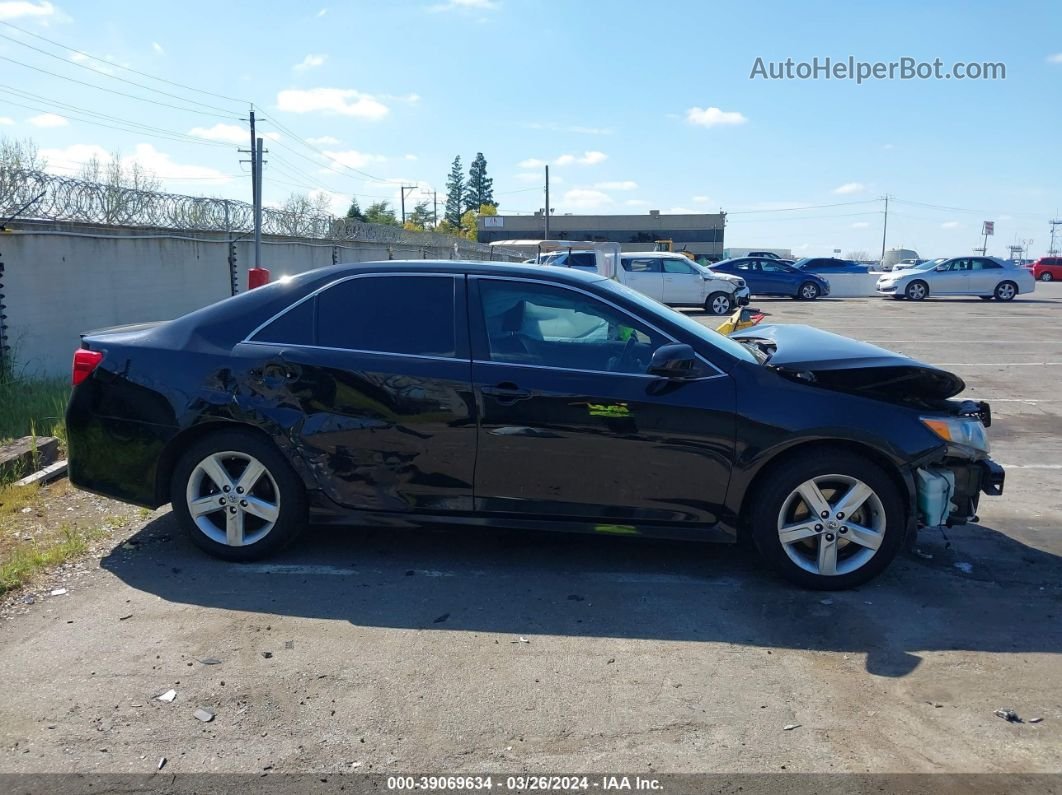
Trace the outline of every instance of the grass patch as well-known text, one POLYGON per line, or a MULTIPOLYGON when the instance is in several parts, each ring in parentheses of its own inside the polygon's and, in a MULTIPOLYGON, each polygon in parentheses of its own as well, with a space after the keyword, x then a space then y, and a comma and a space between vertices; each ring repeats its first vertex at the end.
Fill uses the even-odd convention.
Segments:
POLYGON ((38 542, 16 545, 8 556, 0 563, 0 596, 25 584, 40 572, 60 564, 85 553, 90 542, 106 534, 106 528, 97 528, 87 531, 68 525, 63 525, 56 537, 43 544, 38 542))
POLYGON ((37 500, 40 486, 36 485, 20 487, 12 485, 0 486, 0 516, 18 513, 24 508, 34 506, 37 500))
POLYGON ((63 378, 44 379, 8 378, 0 377, 0 442, 8 441, 29 435, 58 437, 65 450, 66 444, 66 435, 64 414, 71 388, 68 380, 63 378))

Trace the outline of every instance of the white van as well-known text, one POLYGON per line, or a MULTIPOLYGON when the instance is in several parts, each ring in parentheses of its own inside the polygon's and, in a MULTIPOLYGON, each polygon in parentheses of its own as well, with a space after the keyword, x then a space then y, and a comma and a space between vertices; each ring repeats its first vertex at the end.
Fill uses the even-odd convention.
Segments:
POLYGON ((702 307, 712 315, 728 315, 737 307, 747 305, 750 298, 749 289, 742 278, 713 271, 678 253, 664 252, 621 252, 620 244, 611 242, 548 240, 512 240, 490 243, 493 249, 510 253, 533 254, 540 264, 555 267, 570 267, 595 271, 670 306, 702 307))

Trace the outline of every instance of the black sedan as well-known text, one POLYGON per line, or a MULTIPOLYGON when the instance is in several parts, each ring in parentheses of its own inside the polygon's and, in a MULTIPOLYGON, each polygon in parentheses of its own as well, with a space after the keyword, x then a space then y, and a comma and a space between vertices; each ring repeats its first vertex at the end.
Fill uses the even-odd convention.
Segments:
POLYGON ((170 321, 87 333, 74 357, 74 388, 67 413, 70 480, 79 487, 150 508, 169 502, 195 544, 220 557, 243 562, 276 552, 309 523, 407 525, 437 522, 717 540, 749 535, 768 562, 798 584, 816 588, 849 588, 881 572, 918 525, 960 522, 975 514, 980 492, 1000 493, 1003 473, 987 456, 988 405, 949 399, 965 387, 959 377, 875 347, 803 326, 756 327, 730 339, 611 280, 567 269, 418 261, 333 266, 271 284, 170 321))

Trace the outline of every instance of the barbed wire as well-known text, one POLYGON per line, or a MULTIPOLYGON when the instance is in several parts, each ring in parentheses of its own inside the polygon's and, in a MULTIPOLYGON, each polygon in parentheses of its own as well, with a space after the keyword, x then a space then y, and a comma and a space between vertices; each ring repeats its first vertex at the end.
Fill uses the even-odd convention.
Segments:
MULTIPOLYGON (((0 168, 0 222, 17 219, 74 222, 106 225, 148 227, 189 231, 252 232, 254 216, 252 204, 234 200, 148 191, 93 182, 31 170, 0 168)), ((413 231, 394 226, 368 223, 346 218, 290 212, 274 208, 262 208, 262 234, 328 240, 444 247, 456 246, 459 253, 487 255, 492 251, 489 246, 438 232, 413 231)))

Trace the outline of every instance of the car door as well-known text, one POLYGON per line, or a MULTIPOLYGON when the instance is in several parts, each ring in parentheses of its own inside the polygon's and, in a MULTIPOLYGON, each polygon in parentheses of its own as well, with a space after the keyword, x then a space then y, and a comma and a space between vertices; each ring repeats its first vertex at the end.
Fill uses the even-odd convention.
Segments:
POLYGON ((930 288, 931 294, 946 295, 962 294, 968 291, 969 275, 973 260, 973 258, 955 258, 937 266, 930 278, 931 283, 930 288))
POLYGON ((992 295, 998 285, 1003 279, 1003 268, 999 263, 987 258, 974 258, 971 264, 971 268, 968 274, 967 291, 979 295, 992 295))
POLYGON ((705 362, 702 378, 675 383, 645 373, 653 349, 673 339, 627 311, 580 288, 538 283, 518 277, 470 277, 471 326, 473 339, 473 380, 480 420, 475 485, 476 510, 502 514, 560 517, 601 522, 609 529, 627 521, 699 524, 714 524, 719 519, 730 473, 735 433, 733 380, 705 362))
POLYGON ((661 259, 663 274, 663 303, 674 305, 701 305, 704 300, 704 281, 700 274, 685 257, 667 257, 661 259))
POLYGON ((764 285, 762 292, 777 295, 788 295, 795 294, 798 286, 796 282, 800 274, 795 269, 791 270, 784 265, 766 260, 758 260, 756 265, 761 281, 764 285))
POLYGON ((643 294, 658 301, 663 301, 663 277, 660 257, 640 257, 634 255, 621 257, 622 277, 621 282, 643 294))
POLYGON ((745 280, 751 294, 766 294, 765 288, 766 284, 761 273, 756 266, 756 261, 749 259, 741 259, 728 263, 724 268, 716 268, 716 270, 738 276, 745 280))
POLYGON ((236 349, 240 357, 253 357, 248 410, 263 411, 284 430, 328 497, 341 505, 359 509, 395 511, 467 511, 473 508, 473 477, 476 441, 463 274, 362 274, 336 282, 273 321, 236 349))

